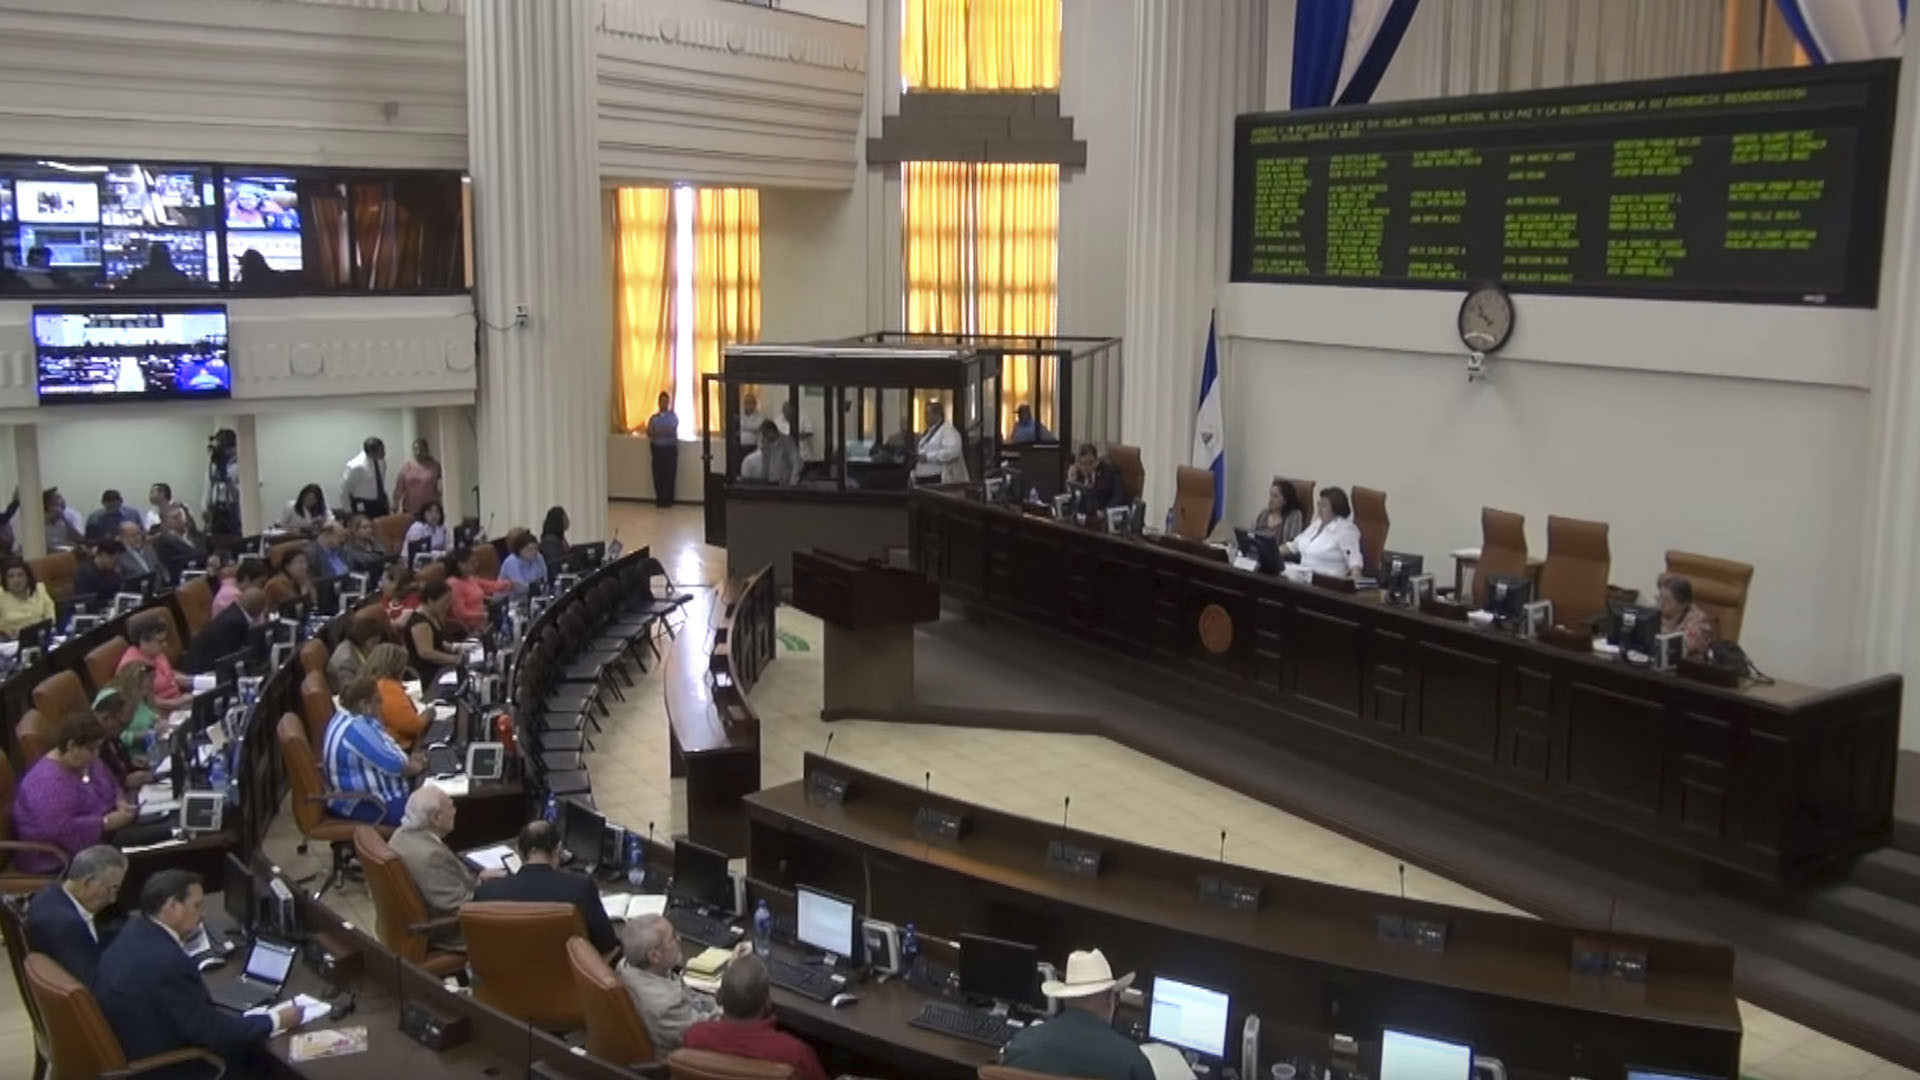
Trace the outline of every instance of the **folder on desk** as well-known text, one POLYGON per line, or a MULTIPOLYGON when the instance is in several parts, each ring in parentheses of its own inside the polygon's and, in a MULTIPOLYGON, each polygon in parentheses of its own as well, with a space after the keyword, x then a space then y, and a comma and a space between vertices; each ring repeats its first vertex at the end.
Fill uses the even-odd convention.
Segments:
POLYGON ((658 915, 664 914, 667 898, 664 894, 613 893, 601 895, 603 908, 610 919, 621 920, 633 919, 647 914, 658 915))
POLYGON ((700 979, 718 979, 722 971, 733 956, 733 952, 728 949, 709 947, 702 953, 686 962, 684 971, 687 976, 700 979))

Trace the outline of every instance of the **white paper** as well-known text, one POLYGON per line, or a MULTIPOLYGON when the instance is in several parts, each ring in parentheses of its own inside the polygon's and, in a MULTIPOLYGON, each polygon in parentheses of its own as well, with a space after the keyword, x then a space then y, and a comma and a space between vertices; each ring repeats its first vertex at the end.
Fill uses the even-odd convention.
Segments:
POLYGON ((464 773, 455 776, 447 777, 433 777, 428 782, 441 789, 450 797, 457 798, 467 795, 469 789, 469 777, 464 773))
POLYGON ((629 920, 648 915, 664 915, 667 898, 664 894, 609 893, 601 896, 603 908, 610 919, 629 920))
POLYGON ((505 859, 514 852, 512 845, 502 843, 464 853, 463 857, 466 861, 482 870, 505 869, 505 859))
MULTIPOLYGON (((332 1009, 329 1004, 305 993, 294 996, 292 1003, 301 1007, 301 1016, 295 1027, 316 1021, 328 1015, 332 1009)), ((264 1015, 277 1011, 285 1002, 277 1002, 247 1010, 245 1014, 249 1016, 264 1015)))
POLYGON ((196 674, 191 677, 191 692, 196 695, 212 691, 217 685, 216 675, 210 674, 196 674))

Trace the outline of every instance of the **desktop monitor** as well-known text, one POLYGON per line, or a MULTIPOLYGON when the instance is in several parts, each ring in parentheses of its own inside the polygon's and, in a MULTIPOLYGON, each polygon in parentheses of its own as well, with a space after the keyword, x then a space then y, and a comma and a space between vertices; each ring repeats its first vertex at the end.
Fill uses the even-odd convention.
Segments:
POLYGON ((1255 559, 1259 573, 1279 574, 1282 562, 1277 538, 1270 532, 1235 528, 1234 532, 1238 549, 1243 556, 1255 559))
POLYGON ((857 919, 853 902, 806 886, 796 886, 796 937, 802 943, 836 957, 850 959, 853 955, 857 919))
POLYGON ((1412 593, 1412 579, 1423 573, 1424 561, 1422 556, 1391 551, 1383 551, 1379 560, 1381 586, 1390 598, 1399 599, 1410 598, 1412 593))
POLYGON ((243 931, 250 931, 257 915, 258 906, 256 900, 258 888, 250 867, 238 856, 230 851, 224 857, 222 890, 224 910, 243 931))
POLYGON ((1610 617, 1607 638, 1609 643, 1623 650, 1651 657, 1656 647, 1655 639, 1661 630, 1662 620, 1658 608, 1626 604, 1610 605, 1610 617))
POLYGON ((671 896, 685 902, 730 913, 734 905, 733 890, 726 854, 683 839, 676 839, 674 845, 673 872, 669 892, 671 896))
POLYGON ((1386 1028, 1383 1032, 1379 1080, 1471 1080, 1473 1073, 1473 1054, 1470 1046, 1386 1028))
POLYGON ((587 864, 595 864, 599 862, 607 824, 603 815, 574 799, 563 800, 562 845, 576 861, 587 864))
POLYGON ((1219 1060, 1225 1058, 1230 998, 1225 993, 1155 975, 1152 981, 1148 1023, 1148 1033, 1150 1038, 1196 1052, 1209 1058, 1219 1060))
POLYGON ((1038 952, 1035 946, 963 933, 958 935, 959 949, 958 975, 961 993, 966 997, 991 999, 1039 1008, 1045 1004, 1039 990, 1038 952))
POLYGON ((42 404, 118 401, 154 401, 229 398, 232 378, 228 357, 228 310, 222 305, 92 305, 72 308, 36 307, 31 315, 36 352, 38 398, 42 404))
POLYGON ((1532 579, 1515 576, 1495 576, 1489 579, 1486 595, 1486 610, 1494 614, 1499 621, 1517 625, 1523 623, 1526 605, 1532 601, 1532 579))

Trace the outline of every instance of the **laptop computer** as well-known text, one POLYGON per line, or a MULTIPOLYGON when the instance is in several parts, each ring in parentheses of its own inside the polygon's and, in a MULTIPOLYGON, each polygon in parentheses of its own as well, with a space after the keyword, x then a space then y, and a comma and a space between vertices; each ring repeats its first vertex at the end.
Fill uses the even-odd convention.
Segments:
POLYGON ((260 937, 253 944, 241 974, 231 981, 217 981, 207 986, 214 1003, 237 1012, 243 1012, 274 1000, 279 996, 292 969, 296 956, 296 949, 291 945, 260 937))

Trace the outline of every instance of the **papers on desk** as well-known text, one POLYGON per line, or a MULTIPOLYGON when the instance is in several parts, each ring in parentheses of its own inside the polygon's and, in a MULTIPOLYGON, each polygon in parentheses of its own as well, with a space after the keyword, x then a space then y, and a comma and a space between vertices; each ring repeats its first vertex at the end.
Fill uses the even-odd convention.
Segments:
POLYGON ((461 798, 469 793, 470 781, 465 772, 457 775, 445 777, 431 777, 427 781, 453 798, 461 798))
POLYGON ((617 920, 633 919, 646 915, 664 915, 667 897, 661 894, 613 893, 601 895, 603 908, 610 919, 617 920))
POLYGON ((709 947, 703 952, 687 961, 682 971, 682 981, 689 988, 709 994, 717 993, 723 971, 735 954, 729 949, 709 947))
POLYGON ((417 705, 423 702, 423 696, 424 690, 421 681, 417 679, 413 679, 402 682, 403 689, 409 698, 417 705))
POLYGON ((512 844, 503 843, 461 853, 462 859, 480 871, 507 869, 506 860, 515 853, 512 844))
POLYGON ((191 693, 195 695, 203 694, 214 690, 218 684, 215 674, 208 673, 191 675, 191 693))
POLYGON ((350 1055, 365 1052, 368 1045, 368 1032, 365 1026, 348 1027, 296 1033, 291 1040, 289 1056, 293 1062, 299 1063, 325 1058, 350 1055))
MULTIPOLYGON (((291 1001, 302 1009, 298 1024, 303 1025, 327 1016, 331 1010, 331 1005, 308 994, 298 994, 291 1001)), ((280 1008, 283 1002, 276 1002, 246 1010, 245 1016, 261 1016, 266 1015, 280 1008)))
MULTIPOLYGON (((176 811, 180 804, 180 800, 173 798, 171 784, 152 783, 141 788, 137 795, 137 808, 142 813, 170 813, 176 811)), ((162 771, 170 760, 162 758, 162 771)), ((162 775, 161 771, 157 770, 155 775, 162 775)))
POLYGON ((1175 1047, 1162 1043, 1149 1042, 1140 1046, 1140 1050, 1150 1064, 1155 1080, 1195 1080, 1195 1074, 1182 1051, 1175 1047))

